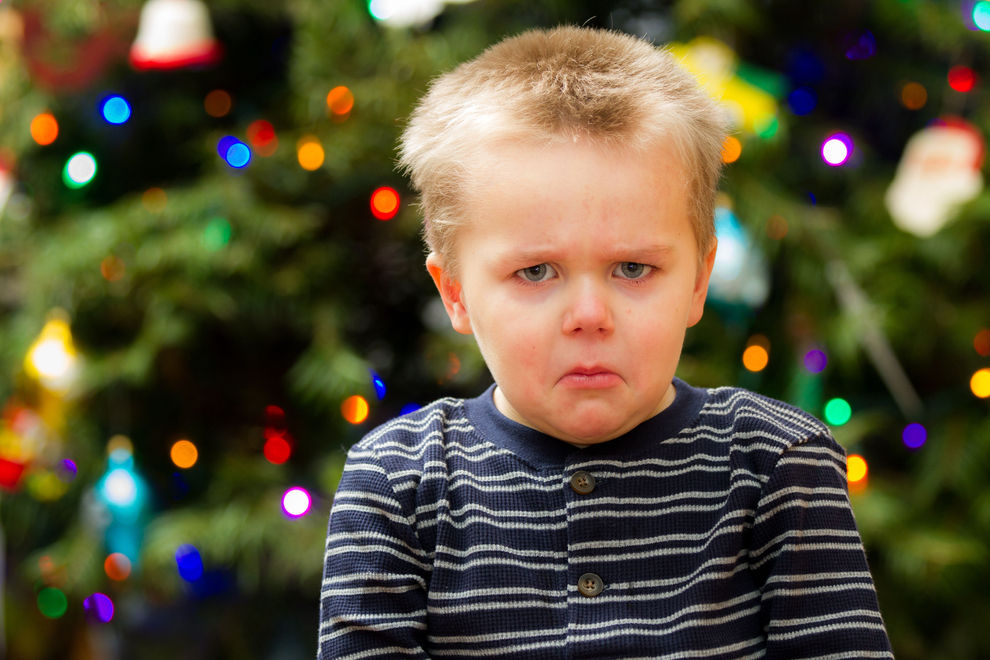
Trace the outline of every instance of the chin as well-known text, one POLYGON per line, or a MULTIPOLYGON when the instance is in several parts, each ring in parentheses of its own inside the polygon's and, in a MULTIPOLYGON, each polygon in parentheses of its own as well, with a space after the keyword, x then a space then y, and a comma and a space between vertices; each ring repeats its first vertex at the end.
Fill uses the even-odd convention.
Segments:
POLYGON ((567 436, 569 442, 588 445, 606 442, 623 434, 622 425, 618 420, 588 419, 584 421, 571 417, 564 426, 560 427, 560 433, 567 436))

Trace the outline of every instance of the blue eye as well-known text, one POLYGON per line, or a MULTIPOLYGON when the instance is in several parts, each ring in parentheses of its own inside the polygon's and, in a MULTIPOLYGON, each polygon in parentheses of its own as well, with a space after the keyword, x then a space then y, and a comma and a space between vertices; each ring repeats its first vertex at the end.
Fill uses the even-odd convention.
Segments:
POLYGON ((621 278, 634 280, 643 278, 653 270, 653 267, 641 263, 631 262, 622 262, 616 269, 615 273, 621 278))
POLYGON ((550 279, 557 274, 552 267, 547 264, 539 264, 519 270, 516 274, 525 280, 532 283, 542 282, 550 279))

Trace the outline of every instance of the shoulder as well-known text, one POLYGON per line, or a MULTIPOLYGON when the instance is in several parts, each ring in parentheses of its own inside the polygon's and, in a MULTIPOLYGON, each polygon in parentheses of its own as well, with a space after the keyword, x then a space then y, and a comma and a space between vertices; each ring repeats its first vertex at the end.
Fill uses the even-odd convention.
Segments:
POLYGON ((809 480, 841 486, 845 483, 845 451, 836 441, 825 424, 809 413, 795 406, 742 388, 721 387, 709 390, 709 397, 699 416, 699 429, 706 429, 727 444, 733 469, 739 475, 755 479, 756 483, 767 485, 774 474, 782 483, 790 484, 809 480), (799 471, 803 476, 795 476, 799 471))
POLYGON ((708 390, 708 399, 699 414, 699 423, 718 429, 729 430, 737 437, 757 437, 787 446, 801 444, 819 438, 832 438, 825 424, 809 413, 793 405, 739 387, 719 387, 708 390))
POLYGON ((374 428, 352 447, 352 451, 372 451, 389 447, 416 448, 431 440, 452 432, 469 432, 473 429, 465 412, 463 399, 447 397, 435 401, 417 410, 395 418, 374 428))
POLYGON ((399 479, 417 479, 433 465, 443 462, 448 453, 479 443, 477 434, 465 410, 465 399, 444 398, 435 401, 417 410, 395 418, 373 429, 352 446, 348 454, 348 462, 353 466, 360 464, 372 464, 375 470, 382 471, 392 481, 399 479))

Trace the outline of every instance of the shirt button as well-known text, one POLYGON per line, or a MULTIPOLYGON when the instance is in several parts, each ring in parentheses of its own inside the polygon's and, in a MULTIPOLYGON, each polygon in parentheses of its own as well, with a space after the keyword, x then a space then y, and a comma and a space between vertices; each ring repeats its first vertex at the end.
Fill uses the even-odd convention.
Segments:
POLYGON ((596 481, 593 475, 585 471, 576 471, 569 482, 573 490, 579 494, 588 494, 592 492, 596 485, 596 481))
POLYGON ((578 583, 578 589, 581 594, 586 597, 594 597, 600 594, 604 587, 602 579, 597 575, 593 573, 587 573, 580 576, 578 583))

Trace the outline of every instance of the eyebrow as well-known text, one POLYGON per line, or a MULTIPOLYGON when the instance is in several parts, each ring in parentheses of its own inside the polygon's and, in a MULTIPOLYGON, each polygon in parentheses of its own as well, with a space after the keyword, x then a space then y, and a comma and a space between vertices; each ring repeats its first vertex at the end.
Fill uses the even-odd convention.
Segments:
MULTIPOLYGON (((608 260, 613 261, 628 261, 633 259, 647 261, 661 260, 670 258, 677 251, 674 246, 662 244, 651 244, 643 246, 621 246, 610 249, 605 253, 608 260)), ((555 261, 561 258, 562 251, 557 248, 528 247, 518 251, 508 251, 497 255, 497 261, 503 263, 507 262, 516 263, 541 263, 555 261)))

